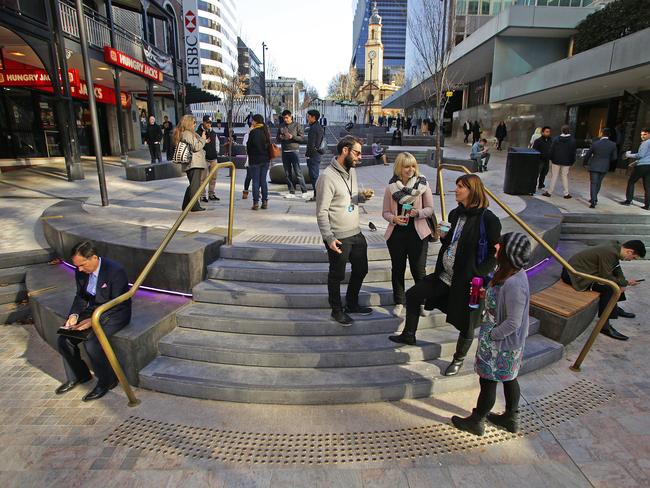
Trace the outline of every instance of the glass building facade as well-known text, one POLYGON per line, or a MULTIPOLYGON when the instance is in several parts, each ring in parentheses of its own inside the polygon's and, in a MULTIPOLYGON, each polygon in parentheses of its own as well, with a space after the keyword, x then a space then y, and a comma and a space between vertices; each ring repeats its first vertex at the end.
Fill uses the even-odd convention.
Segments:
MULTIPOLYGON (((388 68, 391 73, 403 71, 405 63, 406 35, 407 25, 407 0, 377 0, 378 11, 382 19, 382 41, 384 48, 384 69, 388 68)), ((351 63, 358 71, 360 80, 364 78, 365 62, 364 58, 365 54, 364 48, 368 35, 368 21, 372 11, 372 0, 355 0, 354 9, 352 58, 351 63)), ((384 82, 389 82, 389 79, 384 79, 384 82)))

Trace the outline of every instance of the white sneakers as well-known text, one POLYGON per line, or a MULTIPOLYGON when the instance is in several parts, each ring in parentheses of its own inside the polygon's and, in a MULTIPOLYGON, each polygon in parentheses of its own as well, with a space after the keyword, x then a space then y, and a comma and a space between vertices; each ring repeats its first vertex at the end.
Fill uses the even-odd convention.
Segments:
POLYGON ((396 304, 392 312, 392 314, 396 317, 400 317, 402 314, 404 307, 402 304, 396 304))
POLYGON ((431 313, 431 311, 426 310, 424 305, 420 305, 420 316, 423 317, 428 317, 431 313))

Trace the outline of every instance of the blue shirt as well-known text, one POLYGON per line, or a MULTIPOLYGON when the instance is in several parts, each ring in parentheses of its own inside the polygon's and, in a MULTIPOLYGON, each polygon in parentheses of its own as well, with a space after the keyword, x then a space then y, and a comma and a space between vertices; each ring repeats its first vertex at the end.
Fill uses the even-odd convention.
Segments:
POLYGON ((484 148, 480 142, 475 142, 471 148, 471 151, 470 158, 474 158, 479 157, 484 149, 484 148))
POLYGON ((638 154, 633 154, 632 157, 637 160, 637 166, 646 165, 650 165, 650 139, 646 139, 648 140, 643 141, 639 148, 638 154))
POLYGON ((96 291, 98 279, 99 272, 101 267, 101 258, 97 258, 99 259, 99 263, 97 268, 94 272, 90 274, 86 290, 90 295, 94 296, 96 295, 96 291))

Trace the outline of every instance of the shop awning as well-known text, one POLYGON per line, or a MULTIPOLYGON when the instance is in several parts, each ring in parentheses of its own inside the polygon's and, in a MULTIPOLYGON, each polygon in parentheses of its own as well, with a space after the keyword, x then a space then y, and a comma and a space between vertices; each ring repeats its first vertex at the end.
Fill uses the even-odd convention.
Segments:
POLYGON ((193 85, 185 84, 186 94, 185 104, 189 105, 191 104, 207 102, 217 102, 222 99, 218 96, 201 89, 193 85))

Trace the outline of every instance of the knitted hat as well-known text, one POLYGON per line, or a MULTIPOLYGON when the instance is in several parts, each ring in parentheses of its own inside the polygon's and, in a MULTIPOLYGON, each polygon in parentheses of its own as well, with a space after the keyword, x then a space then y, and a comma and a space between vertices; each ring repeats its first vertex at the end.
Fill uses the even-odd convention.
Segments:
POLYGON ((531 256, 532 247, 530 241, 527 236, 521 233, 511 232, 503 235, 501 239, 502 248, 508 259, 515 268, 520 269, 524 268, 527 264, 531 256))

